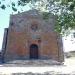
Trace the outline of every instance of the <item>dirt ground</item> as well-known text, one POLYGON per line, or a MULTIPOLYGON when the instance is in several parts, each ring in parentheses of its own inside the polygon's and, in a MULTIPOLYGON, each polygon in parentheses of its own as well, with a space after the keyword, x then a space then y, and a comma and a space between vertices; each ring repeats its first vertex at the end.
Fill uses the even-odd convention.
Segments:
MULTIPOLYGON (((43 75, 43 74, 46 75, 66 75, 64 74, 69 75, 75 75, 75 57, 69 57, 71 58, 66 58, 64 64, 65 65, 57 65, 59 64, 55 65, 52 65, 48 64, 48 62, 43 61, 49 65, 45 66, 34 66, 36 65, 32 66, 27 66, 23 64, 18 63, 20 64, 0 64, 0 75, 4 75, 2 74, 6 75, 4 74, 8 75, 12 75, 10 74, 15 73, 14 75, 34 75, 32 74, 31 73, 40 73, 40 75, 42 74, 43 75), (29 74, 24 74, 26 73, 30 73, 28 72, 32 72, 29 74)), ((36 75, 38 74, 34 74, 36 75)), ((39 62, 38 63, 39 65, 39 62)))

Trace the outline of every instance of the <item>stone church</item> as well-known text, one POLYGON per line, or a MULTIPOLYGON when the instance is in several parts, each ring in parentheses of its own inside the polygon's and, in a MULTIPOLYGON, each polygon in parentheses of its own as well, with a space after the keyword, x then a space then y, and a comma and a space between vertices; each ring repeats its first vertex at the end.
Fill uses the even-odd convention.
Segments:
POLYGON ((50 19, 49 17, 48 21, 45 21, 40 13, 36 10, 31 10, 24 12, 13 15, 10 15, 10 19, 9 28, 5 28, 3 43, 2 49, 2 53, 4 61, 8 61, 20 59, 25 60, 29 60, 34 59, 32 60, 37 59, 35 60, 40 59, 48 59, 46 60, 50 59, 55 60, 61 62, 65 61, 64 60, 63 52, 62 41, 61 37, 54 31, 54 27, 55 25, 56 19, 54 15, 50 15, 50 19))

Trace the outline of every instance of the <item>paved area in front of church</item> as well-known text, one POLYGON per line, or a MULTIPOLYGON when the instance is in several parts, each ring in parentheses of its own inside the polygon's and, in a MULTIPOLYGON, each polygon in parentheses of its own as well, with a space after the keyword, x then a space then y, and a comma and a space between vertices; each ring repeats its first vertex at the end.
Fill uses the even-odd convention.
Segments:
POLYGON ((31 65, 31 67, 35 66, 33 67, 37 66, 41 67, 39 66, 45 66, 58 65, 62 65, 62 63, 52 60, 12 60, 14 61, 10 61, 3 64, 1 64, 1 66, 8 67, 24 67, 24 66, 28 67, 26 66, 30 67, 31 65))
MULTIPOLYGON (((46 72, 46 73, 54 73, 51 75, 75 75, 75 57, 73 57, 65 59, 64 65, 50 65, 49 63, 53 62, 51 61, 52 62, 45 61, 45 60, 40 62, 40 59, 37 63, 37 61, 35 61, 39 66, 35 66, 35 65, 36 64, 32 65, 33 64, 33 60, 32 63, 29 63, 27 61, 25 62, 18 60, 18 63, 16 64, 17 61, 13 61, 14 64, 11 64, 11 61, 10 64, 0 64, 0 75, 4 74, 5 75, 5 74, 10 75, 13 73, 15 73, 15 75, 17 75, 27 75, 26 74, 24 73, 27 73, 32 72, 29 74, 27 74, 28 75, 34 75, 32 74, 30 74, 33 73, 42 73, 38 75, 40 75, 46 72), (42 64, 39 65, 39 62, 44 64, 41 66, 40 65, 42 64), (25 63, 27 64, 28 63, 29 65, 29 67, 26 66, 25 63)), ((44 75, 46 75, 45 73, 44 75)), ((46 74, 48 75, 50 74, 46 74)), ((35 74, 36 75, 38 74, 35 74)))

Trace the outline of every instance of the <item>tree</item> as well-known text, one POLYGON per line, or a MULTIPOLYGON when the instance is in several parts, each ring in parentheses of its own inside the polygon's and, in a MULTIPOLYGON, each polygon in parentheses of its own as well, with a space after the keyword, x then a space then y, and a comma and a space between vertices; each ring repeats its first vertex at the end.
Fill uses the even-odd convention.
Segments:
POLYGON ((60 34, 64 34, 68 32, 72 29, 75 29, 75 0, 18 0, 14 2, 15 1, 10 0, 10 2, 7 6, 7 4, 3 4, 1 3, 7 0, 2 0, 0 3, 1 7, 0 5, 1 9, 5 10, 7 7, 13 8, 11 9, 16 12, 17 11, 19 10, 17 9, 18 7, 27 5, 28 3, 32 4, 32 8, 35 8, 39 10, 39 11, 43 11, 43 15, 44 19, 48 19, 49 17, 49 15, 50 13, 57 16, 56 24, 55 27, 55 31, 59 32, 60 34))

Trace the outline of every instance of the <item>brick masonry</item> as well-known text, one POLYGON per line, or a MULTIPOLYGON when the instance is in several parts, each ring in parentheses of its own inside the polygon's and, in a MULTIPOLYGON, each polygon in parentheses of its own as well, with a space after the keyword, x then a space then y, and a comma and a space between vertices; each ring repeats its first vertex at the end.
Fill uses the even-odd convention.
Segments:
MULTIPOLYGON (((31 59, 29 58, 30 54, 30 47, 32 44, 36 44, 38 46, 39 58, 40 59, 51 59, 56 60, 62 62, 64 61, 63 50, 62 42, 60 38, 59 37, 55 31, 54 33, 54 27, 56 19, 55 16, 51 15, 50 14, 50 19, 47 21, 46 21, 43 19, 41 14, 36 10, 32 10, 25 12, 14 15, 11 15, 10 17, 10 21, 8 31, 7 39, 7 43, 4 53, 5 51, 4 57, 5 61, 19 59, 31 59), (32 28, 33 26, 33 30, 32 28)), ((5 44, 3 44, 4 46, 5 48, 5 44)))

